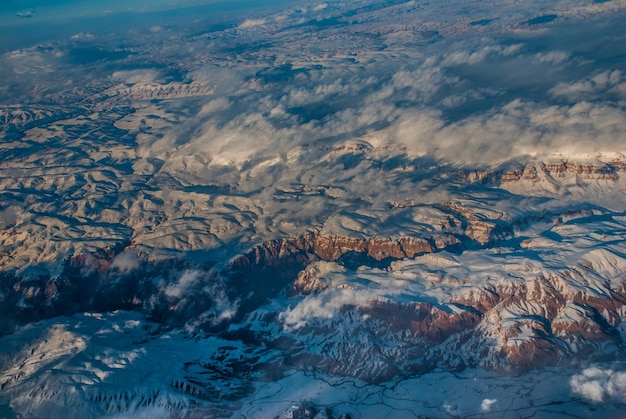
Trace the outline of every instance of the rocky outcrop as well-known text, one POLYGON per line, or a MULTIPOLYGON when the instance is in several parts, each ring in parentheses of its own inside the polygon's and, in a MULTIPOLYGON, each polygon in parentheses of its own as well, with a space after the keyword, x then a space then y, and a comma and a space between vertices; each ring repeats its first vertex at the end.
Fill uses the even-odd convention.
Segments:
POLYGON ((319 280, 321 272, 314 264, 309 264, 306 268, 299 272, 297 277, 291 286, 290 291, 291 295, 303 295, 318 292, 327 289, 328 285, 319 280))
MULTIPOLYGON (((243 270, 282 266, 286 263, 304 264, 303 267, 313 260, 336 261, 348 253, 355 253, 360 254, 375 261, 381 261, 387 259, 394 259, 413 258, 417 255, 435 251, 436 247, 430 240, 412 237, 384 238, 358 238, 342 236, 327 236, 316 232, 302 235, 292 239, 272 240, 255 247, 248 252, 235 258, 231 263, 231 268, 239 272, 243 270)), ((439 241, 439 246, 453 245, 458 243, 448 237, 439 241)))
POLYGON ((463 233, 462 239, 475 242, 481 246, 484 246, 513 236, 513 227, 510 221, 502 213, 492 219, 477 216, 474 212, 456 203, 449 202, 436 205, 435 207, 451 215, 460 222, 463 233))
POLYGON ((390 238, 377 238, 361 239, 338 236, 317 236, 313 245, 313 252, 323 260, 332 261, 336 260, 348 252, 352 252, 363 253, 372 258, 378 261, 388 258, 398 259, 407 258, 414 258, 417 254, 430 253, 434 251, 433 247, 429 241, 424 239, 410 237, 390 238))
POLYGON ((237 257, 231 262, 228 275, 231 279, 236 291, 231 295, 251 295, 244 305, 244 311, 251 310, 276 295, 282 289, 290 285, 289 294, 309 293, 321 289, 321 285, 314 282, 315 272, 314 268, 301 272, 313 261, 341 261, 344 265, 355 268, 361 265, 376 266, 384 266, 394 260, 409 258, 443 249, 448 245, 456 246, 458 242, 448 237, 438 241, 438 246, 430 240, 412 237, 382 238, 358 238, 342 236, 327 236, 314 231, 294 238, 268 241, 256 246, 248 252, 237 257))
POLYGON ((624 172, 625 168, 622 162, 618 161, 603 163, 582 163, 571 161, 560 161, 554 162, 530 164, 521 169, 502 173, 500 180, 501 184, 505 184, 522 180, 532 182, 536 182, 543 178, 557 181, 572 175, 577 175, 586 180, 595 179, 611 181, 617 181, 624 172))
POLYGON ((455 172, 456 176, 467 182, 485 184, 506 185, 523 181, 531 183, 535 183, 544 180, 558 182, 569 176, 579 176, 581 180, 594 180, 616 181, 626 172, 626 162, 617 159, 607 162, 585 163, 569 160, 541 162, 532 162, 514 169, 481 169, 463 170, 455 172))

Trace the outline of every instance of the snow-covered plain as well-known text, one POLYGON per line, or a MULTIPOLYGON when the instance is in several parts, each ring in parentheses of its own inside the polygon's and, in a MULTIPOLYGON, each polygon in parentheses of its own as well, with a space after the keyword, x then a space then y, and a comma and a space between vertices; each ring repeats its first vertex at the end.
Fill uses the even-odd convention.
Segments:
POLYGON ((625 1, 434 2, 361 0, 353 2, 260 2, 251 6, 194 1, 165 6, 128 5, 128 11, 68 10, 63 21, 45 7, 0 14, 0 292, 0 417, 298 417, 315 411, 325 417, 624 417, 626 394, 623 340, 626 334, 626 120, 625 1))

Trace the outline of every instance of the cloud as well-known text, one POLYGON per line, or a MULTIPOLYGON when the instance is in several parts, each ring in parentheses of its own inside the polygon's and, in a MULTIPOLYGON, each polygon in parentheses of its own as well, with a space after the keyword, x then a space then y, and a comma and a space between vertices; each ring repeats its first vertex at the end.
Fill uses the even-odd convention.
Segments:
POLYGON ((245 21, 241 23, 238 27, 240 29, 244 29, 251 28, 264 25, 266 24, 266 20, 264 19, 246 19, 245 21))
POLYGON ((138 70, 132 70, 116 71, 111 75, 111 79, 122 82, 128 84, 146 84, 154 82, 158 78, 159 74, 158 70, 148 69, 140 69, 138 70))
POLYGON ((225 97, 235 95, 248 94, 255 94, 248 89, 244 89, 244 79, 240 70, 209 65, 202 67, 187 74, 187 77, 190 81, 202 84, 210 84, 215 86, 215 95, 225 97))
POLYGON ((232 104, 227 98, 221 97, 210 101, 203 105, 198 115, 204 115, 222 111, 226 110, 231 107, 232 104))
POLYGON ((328 7, 328 3, 322 3, 318 4, 312 8, 312 11, 318 11, 326 9, 328 7))
POLYGON ((111 267, 116 269, 123 273, 127 273, 138 268, 139 268, 141 262, 139 256, 136 251, 131 250, 120 253, 116 256, 112 262, 111 267))
POLYGON ((210 308, 200 313, 195 310, 191 310, 186 323, 184 329, 188 332, 193 332, 199 327, 207 325, 214 326, 231 319, 235 316, 239 308, 239 299, 233 302, 228 298, 226 290, 223 283, 219 280, 208 281, 206 285, 202 286, 203 281, 193 281, 202 288, 196 287, 192 290, 187 289, 186 293, 192 293, 188 296, 191 301, 187 305, 194 306, 194 299, 202 301, 200 303, 195 302, 200 308, 206 307, 207 303, 210 302, 210 308))
POLYGON ((401 92, 401 98, 424 102, 430 100, 441 87, 445 84, 453 85, 459 82, 458 78, 445 73, 440 66, 435 65, 434 60, 426 60, 425 63, 418 68, 413 70, 400 70, 393 75, 391 83, 397 94, 401 92))
POLYGON ((626 113, 623 109, 609 105, 582 102, 569 106, 544 106, 538 103, 515 100, 501 107, 488 112, 446 124, 436 112, 406 113, 388 131, 390 141, 407 145, 414 152, 420 154, 430 154, 449 161, 464 163, 488 163, 520 156, 540 156, 558 152, 567 155, 593 153, 605 151, 625 152, 625 146, 622 140, 622 134, 626 128, 626 113))
POLYGON ((563 98, 574 101, 605 99, 617 98, 622 99, 626 98, 626 79, 620 70, 614 70, 610 71, 605 71, 586 79, 570 83, 560 83, 548 91, 552 96, 558 98, 563 98))
POLYGON ((563 51, 551 51, 544 53, 536 53, 535 57, 537 61, 544 63, 554 64, 554 65, 563 63, 569 60, 571 55, 570 53, 563 51))
POLYGON ((460 417, 459 412, 458 406, 449 404, 445 404, 442 406, 444 411, 449 415, 453 417, 460 417))
POLYGON ((198 269, 188 269, 181 273, 173 271, 168 275, 159 279, 157 292, 151 295, 146 301, 145 307, 164 321, 170 321, 184 325, 185 330, 192 332, 198 328, 214 326, 230 319, 235 316, 239 307, 239 300, 231 300, 228 295, 223 277, 212 272, 198 269), (179 275, 177 279, 175 275, 179 275))
POLYGON ((622 403, 626 401, 626 372, 617 372, 610 369, 603 370, 603 369, 593 367, 585 369, 581 374, 574 375, 570 380, 570 387, 573 393, 579 395, 588 400, 595 403, 599 403, 610 400, 622 403))
MULTIPOLYGON (((494 163, 522 156, 540 156, 558 153, 567 155, 625 151, 622 136, 626 129, 626 110, 610 103, 583 101, 567 105, 548 105, 544 103, 516 99, 460 119, 450 119, 434 106, 429 106, 427 101, 439 94, 441 86, 455 81, 438 67, 429 64, 412 71, 402 70, 397 72, 384 83, 371 81, 366 93, 353 93, 359 98, 348 106, 344 103, 347 86, 353 82, 362 87, 358 80, 339 80, 332 83, 323 83, 308 89, 303 86, 295 87, 285 95, 246 91, 237 96, 222 94, 204 105, 193 122, 197 127, 185 129, 186 142, 176 153, 179 159, 193 156, 211 164, 239 166, 250 159, 267 158, 294 149, 299 145, 327 138, 351 140, 366 136, 378 144, 398 144, 414 155, 429 155, 436 158, 466 165, 494 163), (397 101, 399 97, 415 102, 413 106, 405 106, 397 101), (316 115, 322 102, 324 113, 316 115)), ((476 91, 470 91, 453 103, 443 100, 439 103, 454 106, 467 100, 482 100, 476 91)), ((178 159, 167 162, 164 171, 176 167, 178 159)))
POLYGON ((497 403, 497 399, 484 399, 481 404, 481 406, 480 408, 482 412, 487 412, 491 410, 495 405, 497 403))
POLYGON ((81 32, 76 34, 72 35, 70 39, 76 41, 90 41, 95 39, 95 35, 93 33, 85 32, 81 32))
MULTIPOLYGON (((164 164, 164 173, 203 170, 208 166, 230 166, 233 171, 248 161, 264 159, 287 153, 305 143, 366 139, 378 145, 387 143, 404 146, 411 155, 425 155, 466 165, 491 163, 527 155, 536 156, 555 153, 590 153, 623 150, 620 132, 626 127, 626 111, 615 102, 598 101, 607 91, 620 92, 623 77, 620 72, 602 72, 582 81, 580 86, 563 82, 581 71, 579 67, 570 71, 565 64, 576 58, 569 52, 545 47, 530 37, 513 44, 482 36, 443 45, 433 43, 418 54, 399 59, 391 55, 366 55, 357 62, 331 57, 310 57, 308 51, 281 66, 266 67, 266 59, 280 52, 272 46, 253 52, 260 59, 249 65, 239 65, 249 58, 243 54, 228 62, 198 67, 186 74, 186 79, 215 85, 213 96, 174 125, 142 145, 142 156, 174 158, 164 164), (584 81, 607 89, 588 94, 584 81), (517 100, 518 92, 531 90, 540 94, 517 100), (543 72, 560 63, 559 72, 543 72), (535 68, 521 71, 521 63, 535 68), (545 74, 536 84, 533 76, 545 74), (571 97, 572 103, 563 103, 564 97, 571 97), (454 68, 461 64, 469 64, 468 68, 454 68)), ((159 76, 154 70, 143 73, 119 72, 114 76, 126 82, 149 81, 159 76)), ((278 33, 272 44, 285 51, 301 47, 281 40, 278 33)), ((245 28, 266 24, 265 19, 247 19, 238 27, 245 28)), ((256 37, 243 31, 240 36, 256 37)), ((220 41, 215 41, 216 52, 220 41)))
POLYGON ((59 62, 65 55, 64 51, 55 46, 44 46, 38 45, 33 47, 16 50, 6 53, 1 57, 3 61, 7 63, 8 67, 11 67, 14 73, 19 74, 26 74, 28 78, 31 73, 52 73, 59 62))
POLYGON ((169 297, 174 298, 183 298, 196 284, 200 278, 202 273, 198 271, 192 270, 187 270, 183 274, 176 283, 168 284, 164 290, 164 294, 169 297))
POLYGON ((305 326, 311 321, 317 319, 330 319, 336 316, 342 308, 348 305, 363 306, 368 305, 380 295, 378 291, 365 289, 357 290, 350 288, 330 288, 318 294, 307 296, 292 309, 290 308, 280 313, 279 320, 283 322, 283 326, 286 331, 296 330, 305 326))
POLYGON ((333 263, 315 265, 319 272, 319 280, 328 284, 330 287, 318 293, 309 295, 302 299, 292 308, 290 307, 279 314, 279 319, 286 331, 297 330, 316 320, 324 320, 333 319, 345 306, 369 307, 373 302, 382 299, 388 299, 401 294, 415 292, 414 286, 422 290, 422 285, 409 282, 404 279, 396 278, 390 278, 385 274, 374 269, 359 273, 356 277, 351 273, 347 273, 343 267, 333 263))
POLYGON ((457 51, 445 55, 441 65, 445 66, 469 64, 469 65, 476 64, 494 56, 511 56, 518 53, 523 48, 523 44, 514 44, 509 46, 493 45, 489 45, 474 51, 457 51))
POLYGON ((235 118, 226 125, 222 127, 209 123, 198 129, 198 136, 187 144, 180 154, 181 158, 185 156, 203 156, 210 165, 233 165, 237 166, 253 158, 268 155, 274 155, 278 151, 286 148, 282 141, 287 142, 297 136, 297 132, 291 128, 278 128, 274 126, 271 120, 260 113, 252 113, 235 118))
POLYGON ((213 308, 208 312, 203 313, 200 317, 210 317, 211 314, 215 316, 213 323, 216 324, 224 320, 228 320, 235 316, 239 307, 239 300, 232 302, 227 296, 222 283, 217 283, 203 287, 202 291, 213 300, 213 308))

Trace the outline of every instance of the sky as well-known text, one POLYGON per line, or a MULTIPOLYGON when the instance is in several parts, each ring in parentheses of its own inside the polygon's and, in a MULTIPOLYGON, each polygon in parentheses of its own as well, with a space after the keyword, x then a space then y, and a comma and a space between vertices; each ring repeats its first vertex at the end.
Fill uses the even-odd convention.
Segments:
POLYGON ((215 6, 216 11, 223 10, 235 7, 240 8, 254 7, 263 4, 280 3, 275 0, 238 0, 234 1, 214 0, 109 0, 105 1, 89 0, 5 0, 0 7, 0 24, 9 24, 15 25, 35 22, 62 21, 72 18, 85 18, 97 16, 103 16, 126 12, 139 13, 178 9, 194 6, 215 6))
POLYGON ((63 16, 70 16, 75 17, 131 10, 146 10, 169 7, 177 7, 181 5, 194 4, 194 0, 154 0, 150 1, 144 0, 132 0, 128 1, 118 0, 97 1, 93 0, 8 0, 3 3, 1 8, 2 14, 5 19, 12 14, 14 17, 27 19, 29 17, 35 20, 44 20, 57 18, 63 16))

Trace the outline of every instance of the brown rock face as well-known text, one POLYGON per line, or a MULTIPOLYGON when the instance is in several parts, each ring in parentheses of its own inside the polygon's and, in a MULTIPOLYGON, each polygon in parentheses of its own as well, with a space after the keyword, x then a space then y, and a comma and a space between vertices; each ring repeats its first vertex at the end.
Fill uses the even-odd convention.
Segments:
MULTIPOLYGON (((269 241, 255 247, 248 252, 234 259, 231 264, 232 276, 245 295, 250 287, 259 299, 256 303, 261 303, 264 298, 269 298, 268 292, 275 292, 291 283, 297 275, 296 282, 290 287, 290 294, 310 293, 320 289, 321 285, 315 282, 315 272, 314 268, 299 272, 313 261, 337 261, 345 255, 354 254, 377 261, 412 258, 420 254, 431 253, 437 249, 429 240, 411 237, 389 238, 372 238, 366 239, 341 236, 325 236, 318 233, 308 233, 295 238, 269 241), (263 286, 264 276, 271 276, 271 285, 263 286)), ((440 243, 443 249, 449 242, 452 247, 458 243, 451 239, 440 243)))
MULTIPOLYGON (((418 255, 435 251, 435 247, 429 240, 411 237, 389 238, 373 238, 365 239, 340 236, 325 236, 318 233, 309 233, 293 239, 274 240, 266 242, 254 248, 247 253, 236 258, 232 263, 233 270, 242 270, 255 267, 275 267, 283 265, 286 259, 298 263, 308 264, 309 261, 315 260, 336 261, 349 252, 354 252, 368 256, 377 261, 381 261, 388 258, 395 259, 412 258, 418 255)), ((447 242, 453 245, 458 243, 454 239, 440 243, 445 246, 447 242)))
POLYGON ((504 184, 523 180, 535 182, 540 179, 539 172, 544 177, 550 179, 558 179, 566 177, 568 174, 573 175, 577 175, 584 179, 598 179, 610 181, 617 181, 626 169, 625 164, 619 161, 604 163, 593 164, 589 163, 579 163, 571 161, 562 161, 560 162, 553 162, 532 164, 520 169, 508 172, 502 173, 500 177, 500 182, 504 184))
POLYGON ((320 271, 315 266, 309 265, 304 270, 300 271, 290 290, 292 295, 310 294, 315 292, 322 291, 328 287, 319 280, 320 271))
POLYGON ((531 163, 525 166, 512 170, 505 171, 491 170, 477 170, 461 171, 455 174, 462 179, 473 183, 494 184, 500 184, 504 185, 521 181, 539 182, 542 178, 556 180, 562 179, 570 175, 578 175, 582 179, 596 179, 610 181, 617 181, 626 170, 626 162, 616 160, 605 163, 582 163, 566 160, 555 162, 543 162, 531 163))
POLYGON ((364 253, 378 261, 388 258, 400 259, 405 258, 412 258, 416 256, 414 255, 433 252, 433 247, 429 241, 420 238, 404 237, 396 239, 385 239, 379 238, 361 239, 338 236, 317 236, 313 246, 313 252, 323 260, 331 261, 335 261, 348 252, 353 252, 364 253))

